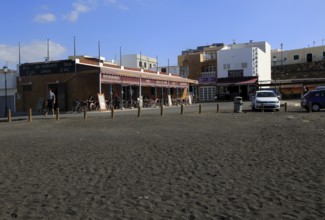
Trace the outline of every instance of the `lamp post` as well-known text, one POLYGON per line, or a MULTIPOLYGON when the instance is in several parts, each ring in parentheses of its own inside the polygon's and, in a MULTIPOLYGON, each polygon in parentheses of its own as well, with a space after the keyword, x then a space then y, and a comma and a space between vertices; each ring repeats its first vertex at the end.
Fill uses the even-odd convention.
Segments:
POLYGON ((274 77, 275 91, 276 89, 276 63, 277 57, 275 56, 273 56, 274 68, 274 77))
POLYGON ((8 67, 7 66, 3 66, 3 72, 5 76, 5 118, 7 115, 8 108, 7 97, 7 78, 6 76, 8 71, 8 67))

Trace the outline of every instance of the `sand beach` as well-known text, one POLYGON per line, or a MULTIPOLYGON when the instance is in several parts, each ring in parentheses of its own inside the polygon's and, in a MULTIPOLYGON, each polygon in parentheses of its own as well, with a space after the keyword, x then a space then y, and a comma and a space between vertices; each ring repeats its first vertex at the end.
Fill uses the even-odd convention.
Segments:
POLYGON ((23 120, 10 123, 0 122, 0 219, 192 219, 325 219, 325 116, 323 112, 309 114, 300 112, 234 113, 226 113, 216 114, 211 112, 203 114, 191 113, 182 115, 172 114, 162 116, 144 115, 138 118, 134 115, 125 115, 112 119, 107 116, 97 115, 84 120, 76 117, 64 118, 58 121, 51 117, 35 119, 30 123, 23 120))

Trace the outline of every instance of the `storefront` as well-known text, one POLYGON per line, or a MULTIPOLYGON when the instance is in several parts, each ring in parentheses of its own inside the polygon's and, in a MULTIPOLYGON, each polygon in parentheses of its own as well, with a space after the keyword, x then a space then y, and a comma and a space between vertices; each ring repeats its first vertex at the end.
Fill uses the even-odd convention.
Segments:
POLYGON ((20 65, 20 75, 17 79, 17 111, 27 111, 29 107, 36 111, 41 111, 45 108, 45 104, 48 88, 51 88, 56 95, 56 99, 57 107, 64 111, 69 111, 76 100, 87 100, 89 96, 97 97, 98 92, 104 94, 107 101, 111 101, 115 95, 123 100, 152 99, 159 99, 163 101, 170 99, 175 99, 184 97, 191 85, 196 85, 197 81, 184 78, 170 74, 126 68, 101 62, 94 58, 89 59, 85 59, 65 60, 36 63, 28 63, 20 65))

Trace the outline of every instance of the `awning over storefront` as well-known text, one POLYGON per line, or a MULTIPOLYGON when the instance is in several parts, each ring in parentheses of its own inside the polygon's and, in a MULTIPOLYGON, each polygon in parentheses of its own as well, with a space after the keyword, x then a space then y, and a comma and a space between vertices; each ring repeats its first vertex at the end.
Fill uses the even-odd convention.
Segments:
POLYGON ((248 85, 252 85, 257 83, 257 79, 255 76, 254 78, 250 77, 247 77, 243 78, 218 78, 216 82, 217 86, 233 86, 248 85))
POLYGON ((191 84, 197 84, 197 80, 192 80, 169 74, 156 72, 147 72, 139 70, 131 70, 125 69, 118 67, 101 67, 100 69, 101 79, 101 83, 123 84, 128 85, 136 85, 156 87, 177 88, 187 88, 191 84))

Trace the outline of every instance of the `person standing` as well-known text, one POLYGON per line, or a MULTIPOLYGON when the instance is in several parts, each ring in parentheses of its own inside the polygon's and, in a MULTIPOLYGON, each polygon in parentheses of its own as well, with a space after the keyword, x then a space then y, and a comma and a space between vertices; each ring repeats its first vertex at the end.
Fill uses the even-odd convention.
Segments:
POLYGON ((54 111, 55 99, 55 95, 49 87, 47 101, 47 113, 46 111, 45 116, 47 116, 49 111, 52 111, 52 116, 54 116, 54 111))

